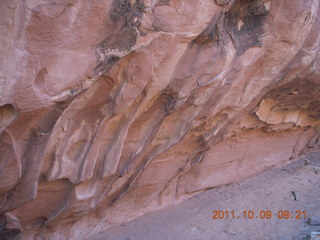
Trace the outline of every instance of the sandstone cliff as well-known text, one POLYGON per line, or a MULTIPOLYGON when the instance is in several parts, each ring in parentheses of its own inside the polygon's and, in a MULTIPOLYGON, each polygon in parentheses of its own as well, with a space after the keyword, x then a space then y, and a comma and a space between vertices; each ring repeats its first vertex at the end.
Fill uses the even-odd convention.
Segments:
POLYGON ((0 231, 13 239, 22 233, 24 239, 84 239, 92 234, 145 213, 180 201, 201 191, 240 180, 272 167, 288 163, 299 156, 319 148, 320 90, 320 0, 87 0, 1 0, 0 8, 0 231))

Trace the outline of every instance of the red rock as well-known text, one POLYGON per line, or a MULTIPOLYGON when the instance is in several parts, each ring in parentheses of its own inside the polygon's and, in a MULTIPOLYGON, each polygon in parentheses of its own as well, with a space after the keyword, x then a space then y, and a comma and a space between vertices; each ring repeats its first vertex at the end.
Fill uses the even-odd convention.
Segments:
POLYGON ((283 165, 311 151, 319 150, 320 85, 319 70, 320 13, 318 1, 287 0, 271 1, 254 0, 206 1, 161 0, 81 1, 66 0, 44 3, 33 1, 5 0, 0 2, 0 97, 0 214, 8 214, 15 219, 15 228, 23 232, 24 239, 84 239, 92 234, 145 213, 178 202, 206 189, 238 181, 272 167, 283 165))

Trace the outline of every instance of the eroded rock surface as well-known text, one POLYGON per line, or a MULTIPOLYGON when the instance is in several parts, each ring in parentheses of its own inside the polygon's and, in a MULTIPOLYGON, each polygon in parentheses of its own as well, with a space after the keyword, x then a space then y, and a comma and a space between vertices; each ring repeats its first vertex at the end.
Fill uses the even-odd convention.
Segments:
POLYGON ((320 88, 320 4, 318 0, 228 0, 198 0, 67 0, 45 1, 2 0, 0 4, 0 97, 0 212, 9 223, 1 231, 13 233, 26 239, 83 239, 95 233, 148 212, 180 201, 206 189, 241 180, 271 167, 285 164, 300 156, 319 148, 320 88))

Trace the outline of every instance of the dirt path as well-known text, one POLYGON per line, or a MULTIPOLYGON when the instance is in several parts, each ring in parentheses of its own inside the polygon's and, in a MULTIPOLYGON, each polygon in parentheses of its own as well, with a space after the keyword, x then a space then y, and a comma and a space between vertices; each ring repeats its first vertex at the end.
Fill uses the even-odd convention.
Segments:
POLYGON ((93 237, 89 240, 234 240, 301 240, 308 232, 320 230, 320 226, 310 226, 303 220, 291 218, 296 216, 296 211, 306 211, 308 217, 315 216, 320 216, 320 153, 314 153, 284 168, 270 170, 242 182, 204 192, 180 204, 155 212, 145 215, 131 222, 110 229, 93 237), (229 210, 229 219, 212 219, 212 210, 229 210), (272 219, 259 219, 255 217, 261 210, 272 210, 272 219), (287 210, 294 213, 287 219, 277 219, 277 210, 287 210), (256 215, 251 219, 244 219, 243 211, 253 210, 256 215), (235 219, 231 219, 231 213, 232 209, 235 214, 235 219), (306 165, 307 159, 311 162, 306 165))

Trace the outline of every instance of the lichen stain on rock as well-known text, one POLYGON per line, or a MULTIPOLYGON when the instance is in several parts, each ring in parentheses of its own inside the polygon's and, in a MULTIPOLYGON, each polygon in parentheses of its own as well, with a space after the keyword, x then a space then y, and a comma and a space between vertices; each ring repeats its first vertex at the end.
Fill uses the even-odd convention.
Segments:
POLYGON ((114 0, 108 16, 106 20, 106 24, 107 36, 98 47, 101 52, 112 50, 127 51, 131 49, 135 45, 138 34, 138 28, 140 25, 140 21, 144 9, 144 5, 143 0, 137 0, 133 2, 129 0, 114 0))
POLYGON ((260 37, 263 32, 263 25, 267 16, 268 12, 266 8, 265 4, 263 0, 237 0, 226 13, 225 20, 225 26, 231 37, 237 50, 237 54, 240 55, 244 53, 248 48, 253 47, 261 47, 262 43, 260 37))

